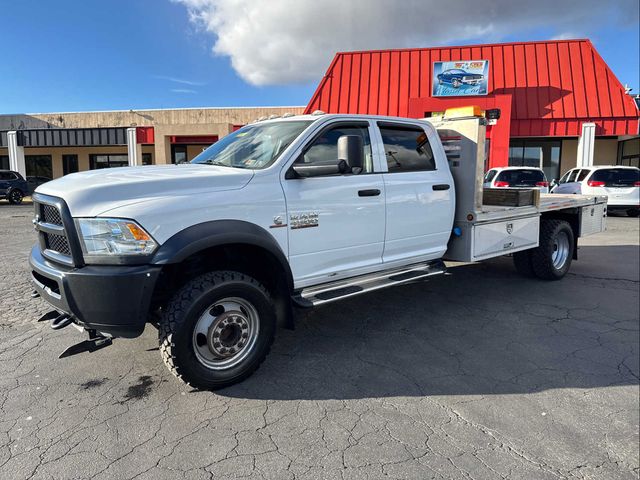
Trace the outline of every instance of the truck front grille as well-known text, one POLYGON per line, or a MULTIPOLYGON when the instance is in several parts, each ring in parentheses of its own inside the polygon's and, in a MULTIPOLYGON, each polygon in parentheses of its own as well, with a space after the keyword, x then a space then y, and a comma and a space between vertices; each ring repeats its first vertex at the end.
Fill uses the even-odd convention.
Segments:
POLYGON ((71 256, 71 252, 67 238, 65 236, 49 233, 45 233, 45 239, 48 249, 52 251, 56 252, 69 257, 71 256))
POLYGON ((59 199, 42 195, 34 194, 33 199, 34 201, 35 213, 34 225, 39 235, 39 242, 42 255, 49 260, 73 266, 77 263, 74 259, 74 252, 69 236, 70 228, 72 235, 75 230, 73 227, 73 222, 69 214, 65 202, 59 199))
POLYGON ((63 224, 61 216, 58 208, 52 205, 45 204, 41 204, 41 217, 43 222, 55 225, 62 226, 63 224))

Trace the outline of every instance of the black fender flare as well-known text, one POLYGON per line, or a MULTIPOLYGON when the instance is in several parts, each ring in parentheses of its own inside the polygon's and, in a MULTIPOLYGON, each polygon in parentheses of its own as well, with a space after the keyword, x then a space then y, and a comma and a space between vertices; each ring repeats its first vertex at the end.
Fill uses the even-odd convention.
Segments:
POLYGON ((241 244, 250 245, 262 248, 272 254, 279 263, 285 273, 286 281, 289 291, 293 292, 293 276, 286 256, 274 238, 263 228, 247 221, 235 220, 216 220, 193 225, 175 234, 162 244, 154 255, 151 261, 152 264, 161 265, 179 263, 190 256, 204 250, 214 247, 235 244, 241 244))

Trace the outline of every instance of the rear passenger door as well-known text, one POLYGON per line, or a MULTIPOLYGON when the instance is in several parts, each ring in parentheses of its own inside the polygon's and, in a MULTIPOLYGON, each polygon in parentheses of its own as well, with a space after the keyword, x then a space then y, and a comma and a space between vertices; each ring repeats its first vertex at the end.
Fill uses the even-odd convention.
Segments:
POLYGON ((386 161, 387 171, 383 176, 386 198, 386 223, 383 262, 389 264, 403 264, 438 258, 446 251, 452 225, 455 205, 453 179, 446 163, 446 158, 434 128, 429 125, 394 122, 378 122, 378 130, 380 137, 379 146, 384 149, 382 154, 386 161))

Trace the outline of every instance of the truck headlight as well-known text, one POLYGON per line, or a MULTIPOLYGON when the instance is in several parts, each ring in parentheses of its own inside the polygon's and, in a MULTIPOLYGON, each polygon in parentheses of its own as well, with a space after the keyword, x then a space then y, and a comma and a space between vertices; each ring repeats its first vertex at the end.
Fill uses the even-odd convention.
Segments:
POLYGON ((84 254, 100 256, 123 256, 151 254, 156 249, 157 244, 154 240, 142 227, 132 220, 113 218, 80 218, 75 220, 80 237, 80 241, 84 254))

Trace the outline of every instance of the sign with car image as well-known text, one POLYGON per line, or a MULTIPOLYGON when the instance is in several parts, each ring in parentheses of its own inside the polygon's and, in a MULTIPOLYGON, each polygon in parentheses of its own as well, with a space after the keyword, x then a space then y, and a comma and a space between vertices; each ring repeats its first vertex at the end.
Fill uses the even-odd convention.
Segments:
POLYGON ((471 96, 484 95, 488 94, 488 79, 489 61, 485 60, 474 60, 472 61, 460 61, 434 62, 433 71, 433 87, 432 96, 437 97, 471 96))

